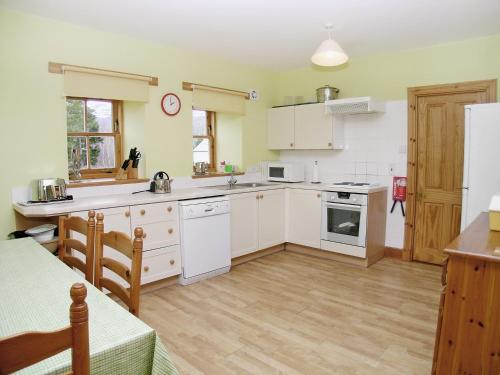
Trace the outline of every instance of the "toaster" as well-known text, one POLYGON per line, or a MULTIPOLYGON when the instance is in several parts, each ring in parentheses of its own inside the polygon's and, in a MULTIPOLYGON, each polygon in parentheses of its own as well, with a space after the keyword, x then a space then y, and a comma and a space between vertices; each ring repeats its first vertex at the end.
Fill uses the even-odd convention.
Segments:
POLYGON ((35 180, 35 188, 34 190, 36 193, 34 197, 35 200, 45 202, 65 200, 69 199, 68 198, 65 180, 60 178, 45 178, 41 179, 35 180))

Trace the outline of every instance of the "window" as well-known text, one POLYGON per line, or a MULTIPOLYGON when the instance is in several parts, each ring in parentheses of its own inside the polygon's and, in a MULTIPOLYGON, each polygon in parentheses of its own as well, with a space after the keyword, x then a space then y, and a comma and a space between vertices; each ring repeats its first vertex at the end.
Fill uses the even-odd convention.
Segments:
POLYGON ((193 158, 193 163, 200 162, 205 162, 209 164, 209 169, 213 171, 216 167, 215 154, 215 112, 200 110, 192 110, 193 120, 193 138, 192 142, 193 158))
POLYGON ((117 101, 83 98, 66 98, 67 127, 67 147, 70 178, 75 178, 73 172, 75 159, 80 155, 80 166, 82 177, 89 178, 105 177, 117 172, 121 161, 121 138, 119 121, 121 110, 121 102, 117 101))

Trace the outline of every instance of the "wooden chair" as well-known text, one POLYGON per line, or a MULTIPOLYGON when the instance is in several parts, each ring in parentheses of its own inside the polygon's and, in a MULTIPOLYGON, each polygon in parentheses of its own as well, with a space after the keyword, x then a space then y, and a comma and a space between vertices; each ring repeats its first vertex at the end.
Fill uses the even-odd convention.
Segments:
POLYGON ((0 339, 0 374, 9 374, 32 365, 67 349, 72 349, 72 371, 68 374, 77 375, 90 375, 89 339, 88 320, 88 309, 85 299, 88 291, 83 283, 76 283, 71 286, 70 294, 73 302, 70 307, 70 326, 59 330, 48 332, 28 332, 0 339))
POLYGON ((86 275, 85 277, 88 282, 93 283, 94 261, 95 224, 95 211, 88 211, 88 221, 76 216, 67 218, 62 216, 59 219, 59 233, 58 250, 59 258, 70 267, 76 268, 86 275), (71 230, 86 236, 86 244, 70 237, 71 230), (86 256, 85 263, 71 253, 71 249, 75 250, 86 256))
POLYGON ((143 240, 143 230, 139 227, 134 230, 134 240, 132 241, 130 237, 123 233, 114 231, 104 233, 103 213, 97 214, 96 237, 96 257, 95 266, 94 285, 99 289, 105 288, 119 298, 129 307, 129 311, 136 316, 139 316, 139 304, 141 275, 143 240), (104 256, 103 251, 105 245, 120 252, 131 260, 131 270, 125 265, 113 259, 104 256), (128 290, 117 282, 103 276, 103 268, 107 268, 119 276, 131 286, 128 290))

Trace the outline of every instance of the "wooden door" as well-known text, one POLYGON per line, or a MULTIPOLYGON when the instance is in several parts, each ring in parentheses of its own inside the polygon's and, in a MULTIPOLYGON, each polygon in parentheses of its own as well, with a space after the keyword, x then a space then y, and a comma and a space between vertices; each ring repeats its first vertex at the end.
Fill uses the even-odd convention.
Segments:
POLYGON ((272 108, 268 110, 267 123, 267 144, 269 149, 294 149, 294 106, 285 106, 287 107, 272 108))
MULTIPOLYGON (((490 100, 490 93, 486 90, 468 89, 468 84, 461 88, 458 84, 443 92, 443 86, 437 86, 436 93, 428 92, 424 95, 416 95, 414 108, 416 123, 414 129, 409 129, 410 144, 414 142, 415 171, 409 170, 409 189, 414 197, 414 208, 408 210, 408 215, 414 215, 414 240, 413 259, 436 264, 442 264, 445 257, 442 249, 460 233, 464 143, 464 106, 468 104, 483 103, 490 100)), ((409 159, 413 158, 410 152, 409 159)))
POLYGON ((260 192, 249 193, 235 194, 230 196, 231 202, 231 248, 232 258, 237 257, 254 252, 258 250, 258 199, 260 192))
POLYGON ((288 242, 316 248, 320 248, 321 230, 321 192, 312 190, 289 189, 288 194, 288 242))
POLYGON ((295 149, 333 149, 333 116, 326 113, 324 103, 319 103, 317 104, 312 104, 295 106, 295 149))
POLYGON ((285 193, 284 189, 278 189, 276 190, 271 190, 261 191, 259 197, 259 249, 265 249, 285 242, 285 193))

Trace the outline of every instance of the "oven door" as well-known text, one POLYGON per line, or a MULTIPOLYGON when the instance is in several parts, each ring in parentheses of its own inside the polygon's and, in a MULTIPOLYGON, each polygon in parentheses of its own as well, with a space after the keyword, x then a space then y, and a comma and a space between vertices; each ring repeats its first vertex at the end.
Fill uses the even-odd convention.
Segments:
POLYGON ((322 223, 322 239, 324 240, 364 247, 366 246, 366 206, 353 205, 349 204, 337 203, 323 202, 322 223))

